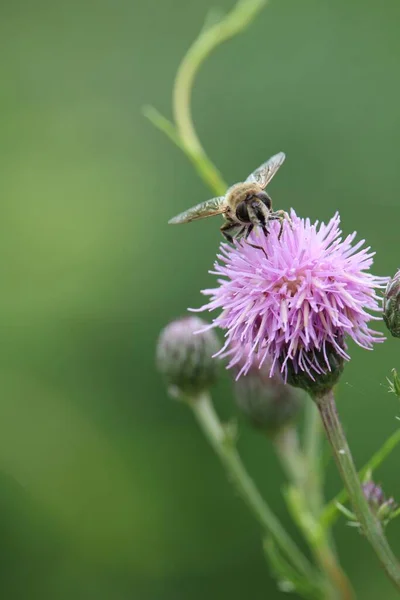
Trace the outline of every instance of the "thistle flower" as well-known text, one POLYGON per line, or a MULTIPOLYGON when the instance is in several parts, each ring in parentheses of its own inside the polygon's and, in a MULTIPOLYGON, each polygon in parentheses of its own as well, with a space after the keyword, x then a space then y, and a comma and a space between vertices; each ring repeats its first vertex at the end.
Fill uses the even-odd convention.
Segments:
POLYGON ((221 346, 214 331, 205 331, 197 335, 194 334, 206 325, 205 321, 197 317, 187 316, 170 322, 162 331, 157 342, 157 366, 166 381, 170 395, 176 398, 185 397, 194 397, 209 388, 216 381, 218 372, 218 365, 213 356, 221 346))
POLYGON ((311 382, 332 371, 332 354, 339 358, 338 364, 350 358, 346 351, 345 338, 349 335, 361 348, 372 349, 374 343, 383 341, 382 333, 371 330, 368 322, 381 319, 366 311, 380 312, 380 302, 376 290, 385 286, 389 278, 372 276, 368 271, 374 254, 369 247, 362 249, 364 239, 352 246, 356 232, 342 239, 338 212, 327 224, 311 224, 310 220, 300 218, 291 210, 292 228, 285 225, 282 238, 278 239, 279 225, 276 221, 270 224, 270 234, 266 237, 253 233, 248 241, 263 248, 255 248, 244 242, 236 242, 233 247, 223 243, 213 273, 222 277, 217 288, 202 291, 212 299, 199 310, 222 310, 210 327, 219 327, 226 331, 226 341, 218 356, 230 356, 228 367, 242 364, 237 377, 248 372, 255 358, 261 367, 269 356, 271 361, 270 376, 279 369, 286 380, 289 372, 296 376, 304 374, 311 382))
POLYGON ((388 329, 394 337, 400 337, 400 269, 389 282, 386 289, 384 297, 383 316, 388 329))

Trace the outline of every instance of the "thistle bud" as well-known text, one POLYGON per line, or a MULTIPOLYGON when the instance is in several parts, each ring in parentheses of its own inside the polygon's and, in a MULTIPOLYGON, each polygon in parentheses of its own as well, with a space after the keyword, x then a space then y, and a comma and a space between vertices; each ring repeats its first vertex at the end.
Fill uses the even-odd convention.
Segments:
POLYGON ((386 499, 383 491, 381 487, 372 481, 368 481, 363 484, 363 488, 364 494, 371 508, 374 513, 382 523, 384 526, 388 523, 394 515, 393 514, 397 507, 396 503, 392 497, 386 499))
POLYGON ((202 329, 207 326, 206 322, 196 316, 186 316, 169 323, 162 331, 157 342, 157 367, 164 377, 167 385, 169 394, 174 398, 187 397, 193 398, 210 387, 216 381, 218 372, 218 365, 213 356, 219 349, 218 338, 212 329, 198 333, 202 329))
POLYGON ((236 402, 239 409, 256 429, 263 430, 272 435, 296 419, 302 407, 302 393, 285 384, 280 374, 276 373, 270 378, 270 364, 264 363, 260 369, 257 363, 252 366, 246 375, 242 375, 235 383, 234 389, 236 402))
MULTIPOLYGON (((344 357, 329 343, 325 343, 325 350, 314 350, 310 352, 304 352, 302 357, 303 363, 310 365, 308 371, 298 368, 298 359, 296 362, 287 360, 287 383, 295 387, 300 387, 309 393, 311 397, 316 398, 322 397, 331 390, 338 381, 342 373, 344 366, 344 357), (315 367, 319 365, 322 367, 315 367)), ((343 343, 339 345, 343 347, 343 343)))
POLYGON ((383 317, 386 325, 393 337, 400 337, 400 269, 389 282, 384 295, 383 308, 383 317))

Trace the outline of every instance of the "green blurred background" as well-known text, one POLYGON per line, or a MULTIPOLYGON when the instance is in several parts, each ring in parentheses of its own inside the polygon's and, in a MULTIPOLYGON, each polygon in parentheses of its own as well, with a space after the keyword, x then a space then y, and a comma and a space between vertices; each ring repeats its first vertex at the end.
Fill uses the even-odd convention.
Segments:
MULTIPOLYGON (((0 98, 1 161, 0 248, 1 279, 0 524, 0 592, 6 599, 174 600, 280 598, 262 557, 258 526, 233 492, 187 410, 168 399, 154 367, 154 346, 159 331, 168 320, 201 303, 200 288, 209 287, 214 278, 208 274, 221 237, 214 219, 180 228, 166 226, 169 216, 210 196, 185 157, 141 116, 142 104, 151 103, 169 116, 172 83, 179 61, 198 32, 214 0, 190 3, 185 0, 3 1, 0 10, 0 40, 3 83, 0 98)), ((377 252, 375 273, 392 274, 400 264, 399 147, 400 122, 399 37, 400 3, 396 0, 274 0, 247 32, 219 48, 200 72, 192 106, 201 140, 229 182, 239 180, 272 154, 284 149, 288 160, 269 189, 281 208, 295 207, 299 214, 325 220, 340 209, 345 233, 357 230, 377 252)), ((387 393, 386 377, 394 366, 400 367, 399 342, 391 339, 371 353, 354 348, 339 389, 339 405, 359 465, 398 427, 395 397, 387 393)), ((397 597, 363 539, 341 520, 334 529, 344 564, 363 600, 397 597)), ((268 442, 243 426, 240 441, 242 454, 275 511, 290 526, 279 490, 283 480, 268 442)), ((388 493, 400 498, 399 451, 378 471, 388 493)), ((214 394, 222 417, 233 414, 228 373, 214 394)), ((400 554, 399 522, 388 528, 393 548, 400 554)), ((328 495, 339 489, 339 483, 333 464, 328 471, 328 495)), ((234 0, 219 0, 219 6, 229 9, 234 0)))

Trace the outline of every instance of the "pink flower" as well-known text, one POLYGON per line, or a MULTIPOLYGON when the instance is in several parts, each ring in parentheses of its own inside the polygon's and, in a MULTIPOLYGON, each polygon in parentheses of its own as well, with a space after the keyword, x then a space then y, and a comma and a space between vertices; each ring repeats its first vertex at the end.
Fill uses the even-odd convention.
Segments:
POLYGON ((368 248, 361 249, 364 239, 352 246, 356 232, 342 239, 339 227, 340 219, 338 212, 327 224, 311 224, 309 219, 302 219, 292 210, 293 229, 285 222, 282 238, 278 240, 279 225, 276 221, 269 224, 270 234, 266 237, 260 233, 252 233, 249 241, 262 247, 266 253, 242 241, 231 246, 223 242, 213 274, 220 276, 217 288, 202 291, 212 299, 199 310, 222 310, 211 326, 225 330, 226 343, 217 355, 231 357, 228 366, 241 365, 238 377, 247 372, 255 361, 261 366, 267 358, 271 361, 271 376, 278 367, 286 378, 288 360, 295 372, 304 371, 314 380, 313 374, 326 373, 330 368, 327 352, 332 350, 348 361, 344 340, 348 335, 363 348, 372 349, 374 343, 384 341, 384 335, 369 328, 369 321, 380 318, 366 311, 381 312, 381 302, 375 290, 385 287, 389 278, 373 276, 368 270, 372 264, 374 253, 368 248))

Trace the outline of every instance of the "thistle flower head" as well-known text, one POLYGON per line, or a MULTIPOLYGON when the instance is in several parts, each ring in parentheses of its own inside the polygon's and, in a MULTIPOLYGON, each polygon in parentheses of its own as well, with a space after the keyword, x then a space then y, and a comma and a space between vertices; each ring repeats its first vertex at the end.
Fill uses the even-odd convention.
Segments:
POLYGON ((384 296, 383 316, 388 329, 394 337, 400 337, 400 269, 389 282, 386 289, 384 296))
POLYGON ((335 353, 341 360, 349 360, 344 340, 348 335, 363 348, 372 349, 374 342, 383 341, 382 334, 371 329, 368 322, 378 318, 367 311, 380 312, 380 303, 376 290, 385 286, 387 278, 373 276, 368 270, 372 264, 373 254, 368 247, 361 249, 365 240, 352 245, 356 232, 343 239, 339 227, 340 219, 338 213, 326 224, 311 224, 310 220, 300 218, 291 210, 292 226, 285 225, 282 237, 278 239, 279 225, 276 221, 269 224, 270 232, 267 237, 253 232, 249 242, 262 247, 263 251, 244 242, 236 242, 233 247, 223 243, 213 273, 219 276, 218 287, 202 291, 212 299, 199 310, 221 310, 212 326, 222 328, 226 333, 226 342, 218 355, 230 357, 228 368, 242 364, 238 376, 248 372, 255 358, 261 367, 269 356, 271 363, 270 375, 279 369, 287 379, 289 368, 293 375, 305 374, 310 382, 333 370, 329 354, 335 353))
POLYGON ((205 321, 195 316, 187 316, 170 322, 162 331, 157 342, 157 366, 166 381, 170 395, 176 398, 184 396, 193 398, 203 391, 207 390, 217 380, 218 365, 213 356, 220 347, 215 331, 204 331, 196 336, 196 333, 206 325, 205 321))

